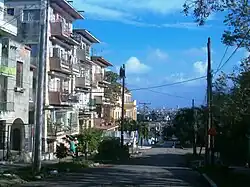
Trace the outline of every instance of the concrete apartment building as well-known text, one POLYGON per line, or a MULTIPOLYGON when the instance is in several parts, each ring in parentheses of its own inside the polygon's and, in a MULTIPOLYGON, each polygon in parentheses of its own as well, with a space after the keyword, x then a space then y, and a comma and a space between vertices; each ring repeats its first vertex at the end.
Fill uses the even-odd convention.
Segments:
MULTIPOLYGON (((79 59, 76 55, 76 48, 80 44, 74 36, 72 23, 76 20, 85 18, 68 2, 64 0, 51 0, 49 5, 48 14, 48 21, 46 26, 48 35, 46 39, 47 43, 46 66, 45 68, 46 72, 44 88, 45 92, 45 97, 44 110, 45 108, 44 122, 42 136, 42 153, 55 152, 56 141, 60 141, 65 134, 75 134, 79 133, 79 124, 78 115, 79 111, 78 107, 79 97, 75 90, 75 82, 76 78, 81 76, 79 64, 79 59)), ((18 33, 17 38, 31 48, 31 61, 32 65, 37 66, 40 25, 40 11, 44 6, 39 0, 7 0, 6 3, 13 13, 18 19, 18 33)), ((30 122, 34 124, 34 111, 30 110, 30 122)))
POLYGON ((110 117, 104 115, 108 113, 110 107, 110 103, 108 99, 108 98, 105 97, 105 88, 111 83, 106 80, 105 76, 106 68, 110 66, 112 66, 113 65, 102 57, 98 56, 92 56, 91 59, 93 63, 92 70, 92 88, 91 99, 94 103, 94 107, 95 111, 93 114, 94 123, 93 125, 97 128, 108 123, 110 123, 109 118, 110 117))
POLYGON ((7 155, 7 150, 11 150, 18 153, 25 150, 28 153, 31 149, 31 128, 28 124, 29 106, 29 90, 30 86, 29 77, 24 75, 29 75, 30 67, 30 48, 14 40, 17 33, 17 22, 12 13, 11 10, 6 7, 3 0, 0 0, 0 7, 1 10, 0 15, 0 83, 0 151, 0 158, 7 155))
POLYGON ((93 121, 94 113, 94 101, 92 97, 92 85, 96 85, 92 78, 93 76, 93 70, 92 68, 94 64, 91 60, 91 48, 93 44, 100 43, 100 41, 88 31, 84 29, 74 29, 74 36, 76 39, 80 44, 76 49, 76 53, 78 57, 80 64, 80 75, 76 77, 75 84, 76 91, 79 95, 80 99, 79 100, 79 120, 80 130, 95 126, 94 125, 94 119, 93 121))
MULTIPOLYGON (((125 90, 124 101, 124 108, 125 112, 124 115, 125 117, 133 119, 133 120, 137 120, 137 107, 136 100, 133 100, 132 97, 132 93, 127 90, 125 90)), ((119 97, 117 104, 113 109, 111 113, 112 117, 115 121, 120 119, 121 118, 121 114, 122 110, 121 109, 122 103, 122 99, 123 98, 119 97)))

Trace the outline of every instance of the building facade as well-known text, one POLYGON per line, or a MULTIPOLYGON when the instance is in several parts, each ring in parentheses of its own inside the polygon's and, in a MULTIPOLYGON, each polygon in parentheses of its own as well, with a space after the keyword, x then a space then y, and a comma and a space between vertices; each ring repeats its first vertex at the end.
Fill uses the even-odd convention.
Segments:
MULTIPOLYGON (((127 90, 125 90, 124 99, 124 117, 134 119, 132 120, 137 120, 137 107, 136 100, 133 100, 132 97, 132 93, 127 90)), ((111 114, 112 118, 116 121, 120 119, 121 119, 122 111, 121 106, 122 108, 122 100, 121 96, 120 96, 117 102, 115 107, 112 108, 111 114)))
POLYGON ((32 127, 28 125, 29 103, 29 86, 30 88, 29 76, 24 75, 29 75, 30 67, 30 48, 18 42, 14 39, 17 34, 17 24, 16 20, 10 12, 9 12, 7 7, 5 7, 4 1, 0 0, 0 6, 1 10, 0 17, 0 77, 0 143, 1 157, 6 155, 8 150, 12 150, 18 153, 24 150, 29 151, 31 150, 30 137, 31 139, 31 129, 32 127))
POLYGON ((74 29, 74 36, 76 39, 80 44, 76 49, 76 55, 79 60, 80 68, 80 75, 76 77, 75 83, 75 87, 76 91, 79 95, 80 98, 79 103, 79 122, 80 130, 83 130, 90 127, 93 127, 93 113, 94 101, 93 103, 91 92, 92 94, 92 87, 93 83, 92 74, 93 70, 92 68, 94 64, 91 60, 92 46, 94 44, 99 43, 101 42, 88 31, 84 29, 74 29))
POLYGON ((92 126, 94 126, 97 128, 106 124, 106 123, 110 123, 109 118, 109 114, 110 104, 109 100, 105 95, 105 88, 111 83, 106 80, 105 76, 106 68, 110 66, 112 66, 113 65, 102 57, 98 56, 92 56, 91 59, 93 63, 92 70, 92 86, 91 99, 93 102, 93 115, 92 113, 93 118, 93 122, 92 126))
MULTIPOLYGON (((44 123, 42 133, 42 149, 44 153, 49 152, 55 152, 56 141, 60 141, 65 134, 74 134, 79 133, 78 107, 79 97, 75 90, 75 78, 80 76, 79 60, 76 56, 76 48, 80 44, 73 35, 73 22, 78 19, 84 19, 82 15, 68 2, 64 0, 51 0, 48 9, 48 18, 46 26, 47 36, 46 41, 47 45, 45 50, 46 54, 46 59, 44 92, 44 108, 45 112, 44 119, 44 123)), ((17 39, 28 45, 31 49, 31 64, 38 68, 38 59, 40 31, 40 24, 43 17, 41 17, 41 10, 45 5, 40 3, 42 1, 30 0, 21 1, 19 0, 7 0, 8 7, 18 19, 18 30, 17 39)), ((34 123, 34 106, 30 108, 30 123, 34 123)), ((33 85, 33 91, 36 87, 36 81, 33 85)), ((33 71, 34 77, 36 77, 35 71, 33 71)))

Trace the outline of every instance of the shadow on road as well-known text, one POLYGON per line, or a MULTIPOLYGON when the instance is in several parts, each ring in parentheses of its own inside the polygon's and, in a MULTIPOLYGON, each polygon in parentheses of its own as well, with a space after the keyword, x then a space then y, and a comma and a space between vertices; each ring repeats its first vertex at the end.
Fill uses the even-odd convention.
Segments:
POLYGON ((152 150, 152 154, 148 154, 140 158, 135 158, 123 164, 108 166, 110 167, 95 168, 91 168, 85 169, 80 173, 66 173, 62 175, 52 179, 46 179, 46 181, 39 181, 24 185, 25 186, 68 186, 72 187, 93 186, 150 186, 154 187, 158 186, 173 187, 206 187, 206 185, 198 173, 195 172, 188 168, 181 167, 179 166, 184 166, 183 157, 182 155, 172 153, 170 154, 153 154, 152 150))

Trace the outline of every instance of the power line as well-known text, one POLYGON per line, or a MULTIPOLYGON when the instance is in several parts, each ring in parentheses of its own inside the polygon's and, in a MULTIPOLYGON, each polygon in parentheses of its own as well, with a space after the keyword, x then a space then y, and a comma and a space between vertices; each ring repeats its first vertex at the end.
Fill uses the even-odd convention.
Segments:
POLYGON ((229 48, 229 46, 227 46, 223 55, 218 66, 216 71, 219 69, 222 64, 223 61, 226 55, 229 48))
POLYGON ((240 43, 235 49, 225 62, 223 63, 219 69, 217 69, 217 71, 213 74, 215 75, 225 66, 237 51, 241 46, 247 37, 250 32, 250 27, 244 37, 240 43))
POLYGON ((198 77, 190 79, 189 79, 182 81, 171 83, 160 85, 156 86, 144 87, 132 89, 130 89, 130 91, 145 90, 151 89, 164 87, 176 85, 185 83, 190 82, 201 79, 206 78, 206 76, 200 76, 202 77, 198 77))

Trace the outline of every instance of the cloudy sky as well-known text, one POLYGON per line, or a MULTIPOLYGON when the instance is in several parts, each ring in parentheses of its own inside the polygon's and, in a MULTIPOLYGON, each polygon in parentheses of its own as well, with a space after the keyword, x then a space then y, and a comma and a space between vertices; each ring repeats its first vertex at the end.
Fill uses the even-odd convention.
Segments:
MULTIPOLYGON (((73 5, 80 11, 85 11, 85 20, 75 22, 74 26, 77 28, 85 28, 98 38, 102 43, 94 46, 94 53, 103 56, 114 65, 111 69, 116 72, 122 64, 126 64, 126 84, 129 89, 134 89, 164 85, 166 86, 148 89, 137 90, 133 91, 134 98, 139 102, 151 102, 153 106, 158 107, 167 106, 165 107, 186 106, 191 105, 191 100, 195 99, 197 105, 203 103, 205 99, 206 80, 202 79, 181 84, 171 85, 173 83, 187 80, 206 75, 206 58, 207 52, 206 45, 208 36, 212 39, 212 67, 216 70, 221 60, 226 48, 221 42, 221 36, 225 28, 223 24, 223 15, 214 15, 209 18, 205 26, 199 27, 193 21, 192 17, 186 17, 181 13, 184 0, 99 0, 74 0, 73 5)), ((244 50, 239 50, 223 68, 222 70, 227 72, 232 70, 233 68, 245 54, 244 50)), ((230 56, 234 48, 229 48, 226 56, 223 62, 230 56)))

